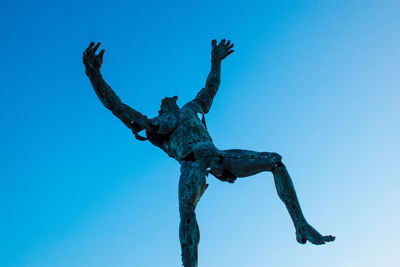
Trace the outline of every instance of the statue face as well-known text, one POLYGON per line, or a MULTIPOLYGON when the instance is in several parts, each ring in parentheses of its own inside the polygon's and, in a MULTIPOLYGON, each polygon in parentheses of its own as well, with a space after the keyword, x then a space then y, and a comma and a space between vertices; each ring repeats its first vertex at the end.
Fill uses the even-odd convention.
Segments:
POLYGON ((178 97, 176 96, 172 97, 165 97, 161 102, 161 106, 159 111, 159 115, 167 113, 170 113, 175 111, 180 108, 179 107, 176 103, 178 97))

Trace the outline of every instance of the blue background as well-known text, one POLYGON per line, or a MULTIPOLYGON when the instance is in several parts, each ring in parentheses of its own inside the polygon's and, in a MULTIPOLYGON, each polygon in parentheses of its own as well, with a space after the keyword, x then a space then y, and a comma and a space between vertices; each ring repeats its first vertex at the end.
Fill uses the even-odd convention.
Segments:
POLYGON ((210 176, 207 181, 210 185, 197 208, 201 233, 199 266, 261 267, 266 266, 397 266, 400 234, 399 194, 400 72, 399 1, 112 1, 3 1, 0 5, 1 150, 0 159, 0 266, 180 266, 179 223, 177 192, 179 165, 160 150, 146 142, 136 141, 128 129, 100 104, 84 72, 82 53, 91 41, 100 41, 105 49, 103 76, 123 101, 150 117, 156 116, 162 97, 179 95, 178 104, 182 105, 193 98, 204 85, 210 66, 211 39, 227 38, 235 43, 235 52, 223 62, 221 88, 207 117, 208 127, 217 147, 221 149, 239 148, 281 153, 290 172, 307 219, 320 233, 337 235, 337 241, 323 246, 301 245, 296 242, 293 225, 283 204, 277 196, 271 173, 264 173, 238 180, 234 185, 221 182, 210 176))

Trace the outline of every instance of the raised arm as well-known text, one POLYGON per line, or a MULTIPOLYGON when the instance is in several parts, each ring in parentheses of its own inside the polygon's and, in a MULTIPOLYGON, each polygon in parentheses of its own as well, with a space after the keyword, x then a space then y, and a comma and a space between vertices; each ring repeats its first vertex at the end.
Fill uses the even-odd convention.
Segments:
POLYGON ((142 140, 142 141, 147 139, 137 134, 142 130, 151 130, 150 120, 139 112, 124 104, 103 78, 100 71, 103 61, 104 49, 99 52, 98 55, 95 54, 101 43, 94 44, 92 41, 83 54, 83 62, 85 66, 86 75, 88 76, 97 95, 100 100, 106 108, 113 112, 113 114, 119 118, 127 127, 131 129, 137 139, 142 140))
POLYGON ((209 112, 212 104, 213 99, 218 91, 220 85, 221 67, 221 62, 229 55, 235 51, 230 49, 234 46, 231 42, 224 39, 223 38, 217 46, 216 39, 212 40, 211 65, 211 70, 207 78, 205 87, 198 93, 194 101, 198 103, 201 107, 204 114, 209 112))

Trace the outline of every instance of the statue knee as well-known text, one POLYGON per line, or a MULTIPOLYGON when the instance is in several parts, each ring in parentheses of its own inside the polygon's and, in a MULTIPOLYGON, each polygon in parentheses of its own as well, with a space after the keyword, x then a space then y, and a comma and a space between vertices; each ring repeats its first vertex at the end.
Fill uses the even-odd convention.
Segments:
POLYGON ((190 219, 195 216, 195 209, 192 204, 188 203, 181 203, 179 208, 181 219, 190 219))
POLYGON ((282 157, 280 154, 276 153, 272 152, 274 153, 270 153, 270 161, 275 164, 277 164, 281 163, 282 157))
POLYGON ((267 162, 268 170, 270 170, 275 167, 281 164, 282 164, 282 157, 280 154, 273 152, 263 152, 261 153, 266 160, 267 162))

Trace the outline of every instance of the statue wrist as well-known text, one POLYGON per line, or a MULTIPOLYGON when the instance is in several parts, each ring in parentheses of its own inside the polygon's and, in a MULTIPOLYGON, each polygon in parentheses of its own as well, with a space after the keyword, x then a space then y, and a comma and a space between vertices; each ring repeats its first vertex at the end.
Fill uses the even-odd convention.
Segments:
POLYGON ((88 76, 101 76, 101 74, 100 69, 96 69, 86 66, 86 67, 85 71, 88 76))
POLYGON ((215 63, 213 62, 218 63, 222 61, 223 60, 216 57, 212 57, 211 60, 212 63, 215 63))

